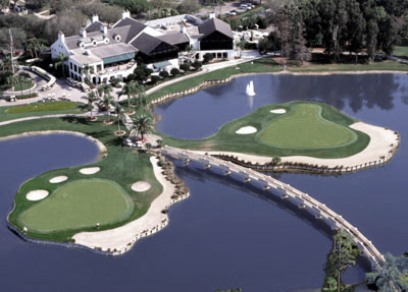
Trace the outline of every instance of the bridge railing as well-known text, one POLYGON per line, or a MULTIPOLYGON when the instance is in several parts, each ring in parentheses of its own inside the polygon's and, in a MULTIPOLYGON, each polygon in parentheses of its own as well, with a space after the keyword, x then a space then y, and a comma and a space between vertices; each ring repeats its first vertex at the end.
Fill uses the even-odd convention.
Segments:
POLYGON ((166 146, 162 148, 162 153, 173 157, 176 159, 187 159, 203 164, 221 168, 228 168, 229 170, 239 174, 244 174, 249 177, 247 178, 261 180, 266 182, 270 185, 284 189, 287 195, 293 198, 300 198, 314 207, 324 216, 333 220, 336 225, 349 232, 355 242, 360 248, 363 254, 367 256, 376 270, 380 270, 382 265, 385 261, 384 257, 366 237, 355 227, 341 216, 325 205, 307 194, 295 188, 272 177, 244 167, 211 156, 205 155, 190 151, 179 149, 172 147, 166 146))

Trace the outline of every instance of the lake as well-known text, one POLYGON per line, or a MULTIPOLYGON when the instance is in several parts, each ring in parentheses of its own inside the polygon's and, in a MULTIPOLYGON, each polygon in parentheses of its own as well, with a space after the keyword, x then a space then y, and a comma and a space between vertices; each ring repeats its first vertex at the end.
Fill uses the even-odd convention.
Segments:
MULTIPOLYGON (((52 135, 24 138, 0 142, 1 163, 0 210, 3 219, 0 231, 1 286, 3 291, 119 291, 214 291, 218 288, 240 287, 246 291, 308 291, 321 287, 324 275, 323 268, 331 243, 330 239, 310 222, 260 192, 235 182, 202 172, 179 168, 178 173, 190 188, 191 197, 170 208, 170 225, 154 236, 142 240, 126 255, 114 257, 95 254, 85 249, 35 244, 23 241, 7 228, 6 217, 12 206, 13 196, 22 182, 47 170, 89 163, 97 158, 97 149, 89 140, 70 135, 52 135)), ((366 122, 391 128, 400 132, 402 140, 396 156, 386 166, 337 177, 299 174, 283 174, 276 177, 322 201, 356 226, 383 252, 391 252, 398 255, 407 250, 408 232, 404 226, 408 216, 406 211, 408 182, 404 174, 408 164, 406 143, 407 107, 407 75, 399 74, 370 75, 297 76, 285 75, 261 75, 236 79, 231 83, 211 88, 157 107, 155 112, 162 116, 159 129, 169 135, 185 138, 198 138, 210 135, 226 122, 250 112, 262 105, 297 100, 314 100, 323 101, 333 105, 347 114, 366 122), (245 85, 253 79, 257 95, 251 100, 245 96, 245 85)), ((345 275, 348 282, 358 282, 364 278, 364 267, 357 267, 345 275)))

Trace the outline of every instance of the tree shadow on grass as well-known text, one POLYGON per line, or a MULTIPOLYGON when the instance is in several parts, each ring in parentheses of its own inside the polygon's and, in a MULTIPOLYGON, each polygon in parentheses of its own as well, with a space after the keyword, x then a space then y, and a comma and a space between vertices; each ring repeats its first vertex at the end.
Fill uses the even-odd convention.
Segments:
POLYGON ((67 122, 71 124, 76 124, 89 125, 90 123, 87 117, 82 117, 68 116, 66 117, 62 117, 61 120, 65 122, 67 122))
MULTIPOLYGON (((112 132, 108 130, 102 130, 98 131, 88 132, 86 134, 95 138, 98 139, 110 136, 111 134, 112 136, 112 132)), ((109 140, 108 143, 110 143, 109 140)))
POLYGON ((108 145, 111 146, 123 146, 123 137, 116 137, 112 139, 111 139, 105 143, 108 145))

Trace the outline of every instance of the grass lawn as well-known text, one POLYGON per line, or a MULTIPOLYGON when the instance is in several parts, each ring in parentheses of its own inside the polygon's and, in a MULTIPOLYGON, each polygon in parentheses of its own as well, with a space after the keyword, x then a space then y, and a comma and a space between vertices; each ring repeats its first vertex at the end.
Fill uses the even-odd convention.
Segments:
POLYGON ((114 182, 109 180, 95 179, 84 179, 82 180, 76 180, 65 184, 58 188, 47 198, 40 201, 21 214, 18 219, 21 223, 29 229, 33 229, 37 232, 45 232, 95 227, 97 222, 102 225, 120 222, 130 216, 133 210, 133 203, 131 199, 121 186, 114 182))
MULTIPOLYGON (((88 135, 100 140, 107 148, 108 155, 104 158, 86 166, 89 167, 100 167, 101 171, 91 176, 82 174, 78 171, 85 166, 79 166, 49 171, 27 181, 21 186, 14 199, 14 208, 8 218, 9 222, 20 230, 25 226, 18 220, 21 214, 39 202, 28 201, 25 196, 30 190, 45 189, 51 194, 59 188, 72 181, 93 178, 114 181, 129 195, 134 205, 134 209, 124 222, 106 222, 100 226, 100 231, 120 226, 125 222, 130 222, 146 213, 151 203, 162 191, 162 186, 156 179, 150 161, 150 154, 140 153, 133 149, 122 146, 122 138, 114 136, 113 132, 118 129, 115 124, 105 126, 102 122, 104 117, 95 122, 90 122, 84 117, 68 117, 66 118, 48 118, 14 123, 1 127, 0 136, 5 136, 33 131, 56 130, 77 131, 88 135), (134 182, 143 180, 151 184, 151 189, 141 193, 134 192, 130 187, 134 182), (69 180, 58 184, 50 184, 48 179, 63 175, 69 176, 69 180)), ((56 241, 69 241, 74 234, 80 231, 94 231, 93 227, 81 228, 44 233, 36 232, 30 229, 27 235, 32 238, 56 241)))
POLYGON ((85 105, 81 103, 74 102, 68 101, 57 101, 53 102, 49 101, 47 102, 39 102, 28 104, 4 107, 0 107, 0 122, 15 119, 22 118, 30 116, 37 116, 53 114, 68 114, 81 113, 82 109, 85 105))
POLYGON ((327 72, 333 72, 340 71, 345 72, 368 71, 408 71, 408 65, 399 63, 395 61, 389 60, 379 62, 375 62, 368 64, 334 64, 336 63, 330 64, 316 64, 314 63, 307 65, 299 67, 289 67, 288 70, 292 72, 304 73, 311 72, 320 72, 318 73, 327 72))
POLYGON ((246 116, 233 121, 221 127, 217 133, 205 139, 197 140, 181 140, 164 136, 163 143, 177 147, 194 149, 206 151, 228 151, 254 154, 273 157, 282 156, 300 155, 323 158, 336 158, 347 157, 363 150, 368 145, 369 137, 365 134, 347 127, 356 121, 344 115, 331 106, 321 103, 292 102, 284 104, 265 106, 246 116), (235 132, 245 126, 251 126, 257 129, 257 133, 245 135, 239 135, 235 132), (275 109, 286 109, 286 114, 274 114, 269 111, 275 109))
POLYGON ((272 58, 261 58, 263 59, 254 60, 253 63, 249 62, 234 66, 221 69, 205 74, 187 79, 174 84, 168 86, 149 95, 148 98, 152 100, 172 92, 178 92, 195 87, 204 81, 213 80, 219 80, 227 78, 231 76, 239 74, 258 73, 278 72, 278 71, 282 70, 282 66, 278 65, 272 58))
POLYGON ((394 49, 393 54, 396 56, 403 57, 407 57, 408 55, 408 46, 395 46, 394 49))
POLYGON ((19 81, 13 83, 13 90, 16 91, 23 91, 31 88, 35 85, 34 84, 30 79, 23 79, 21 82, 19 81))

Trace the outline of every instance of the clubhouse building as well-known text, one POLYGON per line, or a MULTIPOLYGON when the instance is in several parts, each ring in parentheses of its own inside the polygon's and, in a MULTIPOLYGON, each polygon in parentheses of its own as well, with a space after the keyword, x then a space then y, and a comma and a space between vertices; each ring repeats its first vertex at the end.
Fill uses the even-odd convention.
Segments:
POLYGON ((90 24, 80 30, 78 35, 66 36, 60 31, 58 38, 51 46, 51 56, 55 60, 65 56, 64 68, 70 78, 75 80, 82 81, 86 78, 95 84, 108 83, 112 78, 122 79, 133 73, 139 60, 154 71, 170 70, 174 68, 179 68, 179 55, 184 54, 183 61, 186 57, 189 61, 202 60, 206 53, 212 54, 215 59, 230 59, 235 57, 234 42, 233 34, 229 25, 211 15, 209 19, 203 21, 191 15, 180 15, 156 20, 144 23, 131 18, 129 12, 123 12, 121 19, 111 27, 107 27, 104 23, 100 22, 98 16, 94 15, 90 24))

